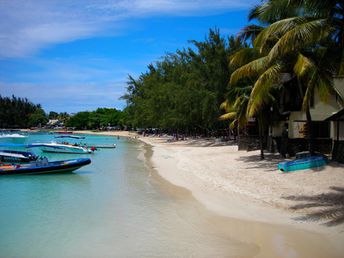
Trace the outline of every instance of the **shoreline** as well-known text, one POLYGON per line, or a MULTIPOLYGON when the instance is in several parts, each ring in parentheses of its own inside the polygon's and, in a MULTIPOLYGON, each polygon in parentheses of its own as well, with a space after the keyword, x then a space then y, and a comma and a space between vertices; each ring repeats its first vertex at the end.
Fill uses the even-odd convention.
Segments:
POLYGON ((260 205, 267 205, 292 214, 305 214, 296 210, 291 212, 290 207, 298 203, 290 197, 323 194, 332 192, 331 187, 344 187, 344 165, 334 162, 323 169, 317 170, 302 170, 297 172, 285 173, 278 171, 277 164, 284 160, 279 155, 266 153, 265 160, 259 160, 259 151, 238 151, 236 145, 227 145, 217 144, 210 140, 199 139, 195 140, 174 141, 170 141, 168 137, 139 136, 136 132, 122 131, 107 131, 103 132, 85 131, 74 131, 74 133, 114 136, 124 137, 138 140, 153 147, 152 163, 157 172, 168 179, 171 183, 181 186, 188 189, 192 188, 187 180, 191 180, 197 178, 201 182, 194 182, 198 189, 201 186, 197 183, 203 183, 203 188, 210 188, 221 193, 237 194, 260 205), (169 167, 178 168, 179 173, 173 173, 169 167), (253 186, 261 186, 255 189, 253 186), (161 171, 166 169, 171 171, 161 171))
MULTIPOLYGON (((321 170, 305 170, 292 173, 283 173, 277 170, 277 163, 284 160, 277 155, 267 153, 265 161, 259 160, 259 151, 238 151, 236 146, 222 145, 212 141, 202 139, 178 141, 172 141, 165 137, 139 136, 136 132, 118 131, 97 132, 89 131, 74 131, 78 133, 124 137, 137 140, 152 146, 152 155, 148 161, 156 172, 164 179, 173 184, 186 189, 201 203, 208 209, 222 216, 265 223, 285 225, 325 235, 336 247, 344 251, 341 243, 344 241, 344 223, 333 226, 322 225, 329 220, 310 220, 310 213, 325 211, 326 205, 331 206, 331 197, 335 198, 334 194, 338 193, 338 198, 342 198, 344 186, 344 164, 332 163, 321 170)), ((324 213, 324 217, 332 215, 324 213)))
MULTIPOLYGON (((149 161, 156 172, 164 179, 170 183, 190 191, 194 198, 207 209, 222 217, 238 219, 249 223, 254 222, 279 226, 282 231, 287 227, 295 228, 295 238, 299 231, 306 232, 311 232, 322 235, 338 253, 344 253, 344 223, 333 226, 327 226, 323 224, 327 220, 312 220, 310 214, 323 210, 321 199, 332 198, 333 192, 329 187, 335 185, 344 189, 344 166, 334 167, 329 167, 319 171, 311 171, 307 170, 294 173, 285 174, 277 170, 277 163, 283 160, 273 155, 267 155, 266 160, 259 161, 259 151, 238 151, 236 146, 220 146, 206 147, 209 143, 202 140, 173 142, 168 142, 166 138, 154 137, 140 137, 139 140, 151 146, 153 153, 149 161), (298 210, 292 210, 291 207, 312 205, 318 201, 320 202, 317 207, 298 210), (304 202, 297 201, 298 198, 309 199, 304 202), (333 174, 326 179, 328 173, 333 174), (295 197, 288 200, 289 195, 295 197)), ((337 215, 325 212, 324 216, 330 216, 337 215)), ((339 198, 343 199, 344 192, 341 192, 339 198)), ((330 206, 329 211, 334 207, 330 206)))

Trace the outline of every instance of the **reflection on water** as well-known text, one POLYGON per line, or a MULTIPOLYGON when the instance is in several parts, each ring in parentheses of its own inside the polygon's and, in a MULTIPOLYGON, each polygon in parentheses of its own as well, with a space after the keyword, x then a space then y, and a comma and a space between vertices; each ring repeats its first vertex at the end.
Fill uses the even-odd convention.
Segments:
MULTIPOLYGON (((111 137, 99 137, 91 136, 90 140, 105 143, 117 142, 117 149, 104 149, 91 155, 92 164, 70 174, 35 176, 8 176, 0 178, 0 253, 0 257, 17 256, 49 257, 54 256, 90 256, 94 257, 107 256, 132 257, 186 257, 190 256, 201 257, 253 257, 257 255, 261 257, 317 257, 331 253, 325 242, 321 242, 321 237, 307 232, 259 223, 248 222, 220 217, 206 210, 192 198, 189 192, 174 186, 163 180, 147 166, 144 159, 140 158, 141 144, 111 137)), ((49 158, 59 159, 72 158, 68 154, 49 158)), ((146 149, 146 159, 150 154, 150 148, 146 149)), ((50 137, 45 134, 34 137, 50 137)))

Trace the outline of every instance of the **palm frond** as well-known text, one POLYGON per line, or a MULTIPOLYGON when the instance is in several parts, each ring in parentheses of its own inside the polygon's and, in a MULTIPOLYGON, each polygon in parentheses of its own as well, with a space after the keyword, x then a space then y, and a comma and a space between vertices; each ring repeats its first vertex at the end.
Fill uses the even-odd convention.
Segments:
POLYGON ((332 75, 321 70, 316 66, 313 64, 309 66, 308 73, 308 83, 302 105, 302 109, 305 110, 307 109, 310 102, 311 98, 314 94, 315 90, 316 90, 319 96, 321 101, 326 102, 327 102, 330 96, 333 95, 338 95, 338 93, 334 87, 333 82, 333 80, 332 75))
POLYGON ((235 128, 238 121, 237 119, 236 119, 232 121, 229 126, 231 129, 235 128))
POLYGON ((272 1, 267 1, 264 3, 260 5, 255 6, 250 12, 248 16, 249 20, 257 19, 259 21, 264 24, 270 24, 278 20, 285 19, 283 18, 294 16, 297 14, 298 10, 297 6, 291 4, 289 0, 274 0, 272 1))
POLYGON ((263 31, 264 27, 252 24, 247 26, 246 25, 243 29, 242 28, 238 34, 238 38, 239 38, 243 41, 251 40, 252 43, 258 35, 259 33, 263 31))
POLYGON ((304 76, 313 64, 312 65, 312 61, 301 53, 299 52, 296 63, 295 64, 293 68, 294 73, 300 78, 304 76))
POLYGON ((264 57, 259 58, 239 68, 233 72, 230 78, 230 85, 234 85, 241 79, 247 77, 251 77, 258 76, 267 66, 268 65, 267 60, 268 56, 264 56, 264 57))
POLYGON ((267 69, 258 79, 255 84, 251 93, 250 98, 247 109, 247 113, 249 117, 254 116, 259 110, 262 105, 267 103, 271 100, 271 96, 270 92, 272 87, 277 84, 278 84, 280 80, 283 67, 281 64, 277 63, 267 69))
POLYGON ((221 103, 220 108, 221 110, 225 110, 226 111, 230 109, 230 105, 228 101, 229 100, 225 100, 225 101, 221 103))
POLYGON ((241 49, 230 56, 230 64, 236 66, 242 66, 260 57, 261 55, 258 48, 248 48, 250 47, 241 49))
POLYGON ((328 19, 317 19, 301 24, 286 32, 277 42, 270 51, 269 56, 269 61, 273 60, 286 54, 287 53, 294 52, 306 47, 316 44, 321 40, 329 36, 330 32, 331 32, 331 28, 328 24, 328 19))
POLYGON ((267 42, 269 42, 274 39, 275 43, 279 38, 281 36, 287 32, 288 31, 300 24, 304 23, 307 19, 303 17, 290 17, 292 18, 288 18, 281 20, 277 21, 272 24, 264 29, 257 37, 254 42, 254 46, 258 47, 262 50, 266 48, 267 42))
POLYGON ((224 114, 219 117, 219 120, 231 120, 235 118, 236 118, 237 113, 233 111, 234 112, 231 112, 224 114))

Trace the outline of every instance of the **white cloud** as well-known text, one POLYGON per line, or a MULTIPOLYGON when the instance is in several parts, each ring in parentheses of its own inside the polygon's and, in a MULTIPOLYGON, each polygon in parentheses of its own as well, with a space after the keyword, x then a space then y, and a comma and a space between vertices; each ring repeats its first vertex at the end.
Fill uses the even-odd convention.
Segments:
POLYGON ((120 22, 130 18, 137 18, 155 15, 169 15, 173 16, 190 15, 206 15, 241 8, 247 8, 253 4, 254 0, 243 1, 231 0, 220 0, 216 1, 202 0, 132 0, 76 0, 72 1, 68 0, 14 0, 8 1, 4 0, 0 0, 0 58, 21 57, 31 55, 41 49, 51 45, 75 40, 90 37, 98 33, 104 33, 110 28, 114 29, 120 22))

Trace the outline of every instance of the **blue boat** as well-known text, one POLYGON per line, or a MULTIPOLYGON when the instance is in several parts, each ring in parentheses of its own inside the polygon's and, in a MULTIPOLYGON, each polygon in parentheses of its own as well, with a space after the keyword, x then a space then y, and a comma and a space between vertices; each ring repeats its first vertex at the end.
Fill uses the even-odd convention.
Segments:
POLYGON ((297 159, 293 161, 282 162, 278 164, 278 169, 282 171, 283 172, 290 172, 294 171, 299 170, 314 168, 319 168, 325 166, 328 162, 327 158, 321 155, 316 155, 318 156, 312 156, 300 159, 297 159))
POLYGON ((12 175, 35 174, 41 174, 58 173, 62 173, 71 172, 83 166, 90 164, 91 160, 88 158, 82 158, 50 162, 46 159, 31 162, 27 164, 4 164, 0 165, 0 175, 12 175))

